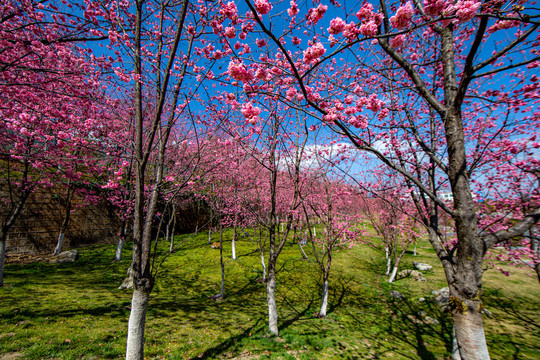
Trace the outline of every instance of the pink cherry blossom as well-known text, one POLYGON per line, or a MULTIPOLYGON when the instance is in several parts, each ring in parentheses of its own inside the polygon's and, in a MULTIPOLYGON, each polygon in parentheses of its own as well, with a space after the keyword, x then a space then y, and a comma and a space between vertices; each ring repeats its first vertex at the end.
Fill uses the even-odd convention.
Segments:
POLYGON ((411 3, 407 2, 406 4, 399 7, 395 15, 390 18, 390 22, 393 27, 397 29, 401 29, 406 28, 409 24, 414 14, 414 9, 411 3))
POLYGON ((323 18, 325 13, 328 8, 328 6, 320 4, 319 4, 317 8, 313 8, 309 9, 308 15, 308 19, 307 23, 313 25, 317 24, 317 22, 323 18))
POLYGON ((332 19, 330 23, 330 27, 328 28, 328 32, 331 34, 338 34, 342 32, 345 28, 346 24, 347 26, 346 22, 339 17, 332 19))
POLYGON ((225 30, 225 34, 227 38, 231 39, 235 37, 236 35, 235 28, 233 27, 226 27, 225 30))
POLYGON ((290 1, 290 6, 291 6, 287 11, 290 17, 293 17, 297 15, 299 11, 298 7, 296 3, 296 1, 292 0, 294 1, 290 1))
POLYGON ((255 7, 257 10, 261 15, 265 15, 271 11, 272 7, 271 3, 267 0, 255 0, 255 7))
POLYGON ((323 56, 326 51, 322 43, 318 42, 312 46, 304 51, 303 53, 304 57, 304 61, 306 64, 310 64, 315 62, 322 56, 323 56))
POLYGON ((235 60, 233 60, 229 63, 228 68, 228 74, 234 79, 238 81, 242 81, 247 82, 252 80, 254 76, 252 71, 251 70, 247 70, 245 66, 242 62, 235 60))
POLYGON ((398 48, 402 46, 406 40, 405 35, 400 35, 393 37, 390 41, 390 45, 394 48, 398 48))

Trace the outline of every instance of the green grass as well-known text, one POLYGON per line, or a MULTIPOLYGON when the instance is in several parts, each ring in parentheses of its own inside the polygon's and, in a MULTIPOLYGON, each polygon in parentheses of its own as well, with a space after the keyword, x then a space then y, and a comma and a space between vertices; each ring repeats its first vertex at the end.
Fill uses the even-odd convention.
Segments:
MULTIPOLYGON (((277 293, 280 333, 278 337, 270 336, 267 329, 266 287, 257 281, 261 274, 260 258, 254 241, 241 237, 237 250, 238 260, 230 260, 230 243, 225 244, 226 264, 226 299, 217 303, 208 297, 218 293, 220 284, 219 251, 207 246, 207 235, 203 234, 183 244, 181 249, 164 260, 151 298, 146 325, 145 358, 187 359, 447 359, 452 327, 450 316, 440 311, 432 300, 431 291, 445 286, 443 272, 427 242, 419 244, 417 257, 406 254, 401 269, 412 268, 412 260, 434 264, 434 270, 425 273, 427 283, 404 279, 389 285, 383 275, 385 263, 380 254, 364 246, 336 253, 330 281, 331 290, 329 315, 325 320, 314 317, 319 305, 320 275, 314 262, 302 260, 298 245, 287 244, 279 260, 277 293), (421 311, 439 321, 439 325, 429 325, 417 320, 416 314, 421 311), (389 295, 390 290, 398 290, 406 296, 406 301, 393 301, 389 295), (427 301, 419 302, 418 297, 424 297, 427 301)), ((129 248, 121 263, 113 263, 114 249, 111 245, 80 249, 80 259, 74 264, 55 265, 44 263, 5 266, 5 287, 0 288, 0 355, 12 352, 22 353, 24 359, 115 359, 124 357, 127 324, 130 308, 131 292, 117 289, 124 277, 129 263, 129 248)), ((512 275, 507 277, 495 270, 488 270, 485 275, 484 304, 494 317, 486 320, 486 331, 492 359, 539 359, 540 288, 535 277, 527 277, 522 270, 512 269, 512 275)), ((226 240, 230 239, 231 232, 226 232, 226 240)))

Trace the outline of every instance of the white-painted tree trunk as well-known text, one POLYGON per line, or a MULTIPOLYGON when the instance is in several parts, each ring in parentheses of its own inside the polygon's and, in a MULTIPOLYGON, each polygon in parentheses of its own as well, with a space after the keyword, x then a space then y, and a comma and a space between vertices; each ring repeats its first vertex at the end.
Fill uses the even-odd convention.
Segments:
POLYGON ((303 245, 301 244, 299 244, 299 246, 303 255, 304 260, 305 259, 309 259, 306 253, 305 253, 303 249, 303 245))
POLYGON ((469 305, 467 309, 461 312, 457 311, 453 312, 454 328, 457 342, 457 346, 460 357, 465 360, 490 360, 489 352, 487 346, 484 330, 482 317, 480 313, 469 305))
POLYGON ((264 283, 265 281, 266 283, 266 267, 264 258, 264 254, 262 252, 261 255, 261 261, 263 269, 262 278, 264 283))
POLYGON ((235 260, 237 258, 236 253, 236 239, 237 235, 236 228, 235 226, 233 233, 232 242, 232 259, 235 260))
POLYGON ((417 249, 415 244, 414 249, 414 255, 416 258, 417 254, 417 249))
POLYGON ((60 232, 58 237, 57 244, 53 253, 54 255, 58 255, 61 253, 63 244, 64 236, 64 232, 60 232))
POLYGON ((391 283, 394 281, 397 274, 398 268, 397 266, 394 266, 392 270, 392 272, 389 278, 388 282, 391 283))
POLYGON ((127 346, 126 355, 126 360, 144 360, 144 334, 146 317, 147 307, 148 309, 149 294, 140 290, 134 290, 131 305, 131 311, 128 324, 127 346))
POLYGON ((278 325, 278 317, 276 303, 275 295, 276 281, 275 276, 270 276, 267 283, 267 299, 269 314, 269 329, 271 333, 277 336, 279 334, 278 325))
POLYGON ((387 257, 387 263, 385 275, 388 276, 390 274, 391 266, 391 261, 390 257, 387 257))
POLYGON ((328 299, 329 286, 328 285, 328 279, 325 279, 323 285, 322 297, 320 310, 319 312, 319 316, 324 317, 326 317, 327 313, 328 299))
POLYGON ((452 331, 452 356, 451 354, 452 360, 462 360, 460 355, 459 353, 459 349, 455 333, 455 326, 453 326, 452 331))
POLYGON ((115 261, 121 261, 122 255, 123 247, 125 243, 125 237, 121 237, 118 242, 116 251, 115 256, 115 261))
POLYGON ((313 227, 313 236, 317 236, 316 229, 317 228, 313 227))
POLYGON ((208 234, 208 244, 212 244, 212 242, 211 229, 209 229, 208 234))
POLYGON ((285 224, 281 223, 281 232, 284 232, 284 225, 285 224))
POLYGON ((174 233, 171 233, 170 236, 170 247, 169 252, 172 253, 174 248, 174 233))

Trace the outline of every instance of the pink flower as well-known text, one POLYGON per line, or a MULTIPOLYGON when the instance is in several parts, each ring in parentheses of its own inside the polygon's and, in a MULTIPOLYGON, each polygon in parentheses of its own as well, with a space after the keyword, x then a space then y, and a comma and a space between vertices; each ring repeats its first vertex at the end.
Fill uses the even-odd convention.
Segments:
POLYGON ((378 27, 374 20, 370 20, 370 21, 361 24, 360 29, 359 29, 361 34, 365 36, 373 36, 377 35, 378 27))
POLYGON ((329 29, 328 27, 328 32, 331 34, 338 34, 340 33, 344 30, 346 25, 347 25, 346 22, 339 17, 336 18, 331 20, 330 25, 329 29))
POLYGON ((414 12, 413 6, 409 1, 404 5, 399 7, 395 15, 390 18, 390 22, 394 28, 398 29, 402 29, 407 27, 410 22, 414 12))
POLYGON ((221 15, 225 15, 226 16, 231 20, 235 19, 237 17, 237 13, 238 11, 235 2, 231 1, 221 7, 220 12, 221 15))
POLYGON ((266 45, 266 41, 263 39, 258 39, 257 37, 256 42, 256 43, 258 47, 262 47, 266 45))
POLYGON ((373 5, 370 3, 365 3, 362 7, 356 14, 357 18, 361 21, 365 19, 369 19, 371 16, 373 12, 373 5))
POLYGON ((289 2, 291 7, 287 10, 289 15, 289 16, 293 17, 297 15, 299 11, 297 5, 295 1, 294 0, 289 2))
POLYGON ((294 36, 292 40, 293 44, 298 45, 300 45, 301 41, 301 39, 295 36, 294 36))
POLYGON ((255 0, 255 7, 258 12, 262 15, 269 13, 272 8, 272 5, 267 1, 269 0, 255 0))
POLYGON ((236 35, 235 28, 233 27, 226 27, 225 30, 225 36, 230 39, 234 38, 236 35))
POLYGON ((242 104, 241 112, 243 116, 247 119, 249 123, 255 125, 258 119, 258 115, 261 113, 261 109, 258 107, 254 107, 252 103, 246 103, 242 104))
POLYGON ((468 21, 474 18, 481 6, 481 2, 472 0, 473 1, 458 1, 455 6, 457 10, 456 15, 461 21, 468 21))
POLYGON ((399 35, 394 37, 390 40, 390 44, 393 48, 397 48, 396 49, 400 47, 404 44, 405 40, 405 35, 399 35))
POLYGON ((243 63, 236 60, 232 60, 229 64, 228 69, 228 73, 234 80, 247 82, 252 80, 254 76, 253 77, 253 72, 251 70, 247 70, 244 64, 243 63))
POLYGON ((440 15, 447 6, 447 1, 445 0, 425 0, 424 3, 424 10, 426 14, 432 16, 436 16, 440 15))
POLYGON ((316 62, 326 51, 326 50, 323 45, 324 44, 317 42, 319 43, 316 43, 311 47, 303 51, 304 59, 305 64, 310 64, 316 62))
POLYGON ((317 8, 313 8, 309 9, 308 15, 308 19, 307 23, 310 24, 315 25, 318 21, 322 19, 325 13, 328 8, 326 5, 319 4, 317 8))

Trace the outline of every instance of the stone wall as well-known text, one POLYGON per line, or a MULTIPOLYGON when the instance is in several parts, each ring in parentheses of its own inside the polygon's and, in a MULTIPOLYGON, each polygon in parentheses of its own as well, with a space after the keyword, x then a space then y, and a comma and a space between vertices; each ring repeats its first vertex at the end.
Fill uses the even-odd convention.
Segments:
MULTIPOLYGON (((56 245, 59 230, 63 220, 65 210, 64 203, 64 194, 61 188, 51 188, 34 193, 29 198, 21 215, 9 232, 6 244, 6 253, 41 253, 52 252, 56 245)), ((69 225, 64 237, 63 250, 98 243, 113 243, 117 241, 116 235, 120 225, 112 210, 107 204, 83 205, 83 199, 75 194, 69 225)), ((0 214, 3 216, 7 209, 0 207, 0 214)), ((7 195, 4 190, 2 196, 7 195)))

